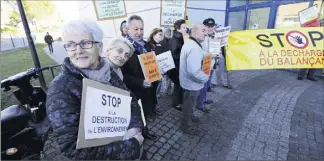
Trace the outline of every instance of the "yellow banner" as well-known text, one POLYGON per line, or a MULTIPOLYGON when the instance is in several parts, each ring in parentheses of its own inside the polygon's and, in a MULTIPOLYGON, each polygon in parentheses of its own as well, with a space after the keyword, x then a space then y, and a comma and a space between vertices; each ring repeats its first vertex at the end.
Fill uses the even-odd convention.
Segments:
POLYGON ((226 62, 228 70, 264 69, 302 68, 324 68, 324 37, 323 28, 319 27, 309 27, 307 28, 294 28, 277 29, 255 30, 238 31, 230 33, 226 53, 226 62))

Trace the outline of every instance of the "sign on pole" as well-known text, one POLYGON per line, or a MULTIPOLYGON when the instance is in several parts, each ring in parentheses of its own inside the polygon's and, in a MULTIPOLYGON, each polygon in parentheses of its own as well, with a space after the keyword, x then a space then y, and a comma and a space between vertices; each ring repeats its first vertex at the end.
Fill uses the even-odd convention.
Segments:
POLYGON ((304 27, 316 27, 320 26, 319 19, 319 11, 316 5, 313 5, 313 6, 303 10, 298 13, 301 26, 304 27))
POLYGON ((228 27, 222 27, 215 29, 215 35, 214 39, 220 42, 220 46, 222 47, 227 45, 228 41, 229 33, 230 35, 231 26, 226 26, 228 27))
POLYGON ((156 62, 156 57, 155 52, 148 52, 150 53, 146 53, 139 55, 138 56, 145 79, 146 80, 152 83, 153 82, 154 82, 161 79, 162 78, 157 61, 156 62))
POLYGON ((160 21, 160 25, 163 26, 173 26, 175 21, 181 19, 185 19, 186 9, 186 0, 161 0, 160 21))
POLYGON ((103 20, 108 20, 117 18, 126 17, 127 15, 125 4, 124 0, 107 0, 103 1, 93 0, 93 3, 94 5, 97 18, 98 21, 103 20))
POLYGON ((164 74, 168 71, 174 68, 175 68, 175 66, 174 61, 172 56, 171 51, 167 51, 167 52, 162 53, 156 56, 157 61, 160 69, 161 73, 164 74))
POLYGON ((115 141, 122 140, 122 138, 125 134, 127 132, 131 117, 131 101, 132 99, 129 92, 115 87, 104 84, 84 78, 83 81, 83 88, 82 93, 81 108, 79 128, 77 143, 76 149, 103 145, 108 144, 115 141))

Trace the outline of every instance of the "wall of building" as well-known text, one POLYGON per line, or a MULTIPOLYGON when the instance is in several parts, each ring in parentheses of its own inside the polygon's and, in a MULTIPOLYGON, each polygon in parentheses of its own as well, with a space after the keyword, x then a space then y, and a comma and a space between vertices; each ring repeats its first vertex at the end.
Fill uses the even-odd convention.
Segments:
MULTIPOLYGON (((196 23, 202 23, 204 19, 209 18, 209 17, 214 18, 217 24, 224 25, 225 21, 226 5, 226 0, 212 1, 207 0, 205 1, 197 1, 187 0, 187 8, 188 18, 190 22, 190 26, 196 23)), ((153 28, 160 27, 160 7, 161 1, 157 0, 151 1, 143 0, 145 1, 130 1, 126 0, 125 3, 127 15, 137 14, 143 18, 145 27, 144 30, 144 36, 148 37, 153 28)), ((119 30, 120 24, 123 20, 127 20, 127 17, 111 20, 97 21, 96 13, 94 8, 93 1, 78 1, 78 10, 80 19, 91 20, 96 20, 102 28, 104 32, 104 44, 107 44, 113 37, 121 35, 119 30)))

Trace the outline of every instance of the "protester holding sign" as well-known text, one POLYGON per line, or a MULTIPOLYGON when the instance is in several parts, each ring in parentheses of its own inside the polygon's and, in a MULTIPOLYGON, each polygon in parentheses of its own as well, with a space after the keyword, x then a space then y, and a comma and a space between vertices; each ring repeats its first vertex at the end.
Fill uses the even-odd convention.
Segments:
MULTIPOLYGON (((205 26, 207 30, 207 36, 206 34, 205 40, 202 44, 203 48, 207 53, 208 55, 211 51, 210 50, 210 40, 211 42, 214 37, 215 33, 215 28, 216 24, 214 19, 210 18, 203 20, 203 23, 205 26)), ((202 111, 208 113, 209 111, 209 109, 205 108, 204 104, 210 104, 214 102, 211 100, 207 100, 207 92, 208 90, 211 91, 210 84, 213 72, 213 70, 211 67, 211 69, 208 82, 206 83, 205 83, 204 87, 201 91, 200 98, 200 104, 197 108, 202 111)), ((216 60, 216 55, 212 55, 211 63, 212 68, 214 65, 216 60)))
MULTIPOLYGON (((156 28, 154 29, 153 29, 148 39, 148 43, 150 43, 153 48, 152 50, 155 51, 155 54, 158 55, 169 50, 169 45, 168 45, 164 43, 163 45, 162 41, 164 38, 163 34, 162 29, 156 28)), ((160 85, 161 87, 162 79, 161 81, 157 81, 152 83, 153 84, 152 93, 156 93, 155 94, 153 97, 153 102, 156 106, 158 106, 157 97, 158 92, 157 90, 160 85)), ((160 111, 159 112, 157 107, 156 108, 154 111, 154 112, 156 115, 161 116, 162 114, 160 111)), ((165 77, 165 74, 162 76, 165 77)))
POLYGON ((183 132, 195 135, 198 133, 197 128, 191 127, 191 122, 195 122, 199 120, 197 116, 194 116, 193 111, 199 103, 199 98, 200 92, 206 82, 208 81, 209 77, 208 75, 204 73, 202 63, 203 65, 203 60, 206 53, 202 48, 201 43, 205 40, 205 36, 206 32, 204 24, 199 24, 192 27, 191 35, 190 39, 186 41, 182 48, 180 56, 180 82, 181 86, 184 90, 184 94, 183 98, 184 102, 183 107, 183 114, 180 128, 183 132))
POLYGON ((168 72, 168 75, 174 84, 174 89, 172 101, 172 106, 176 109, 182 111, 181 107, 183 94, 183 90, 180 85, 179 78, 179 77, 180 55, 182 46, 183 46, 184 42, 183 36, 186 35, 187 29, 186 23, 185 20, 182 19, 178 20, 174 23, 174 28, 173 35, 170 41, 170 48, 176 68, 168 72))
MULTIPOLYGON (((133 55, 124 65, 121 69, 123 74, 124 78, 123 80, 129 89, 136 95, 137 99, 141 99, 142 105, 144 112, 145 116, 149 122, 154 122, 154 115, 153 110, 155 109, 154 104, 152 101, 152 97, 155 93, 152 93, 152 85, 149 81, 145 80, 144 74, 139 60, 137 55, 145 54, 151 51, 152 47, 150 47, 150 44, 143 40, 144 30, 144 23, 141 17, 136 15, 132 15, 132 16, 128 18, 127 25, 127 33, 126 38, 132 43, 135 50, 133 55)), ((143 134, 145 138, 152 139, 156 139, 156 136, 148 133, 148 130, 146 126, 143 134)))
MULTIPOLYGON (((76 147, 80 141, 79 135, 85 135, 80 133, 79 125, 85 124, 80 117, 82 95, 83 85, 82 83, 83 79, 89 79, 96 82, 127 90, 122 80, 122 76, 118 71, 117 66, 122 64, 122 62, 116 63, 116 59, 111 59, 110 62, 98 56, 102 50, 102 43, 103 33, 99 26, 94 22, 78 21, 73 21, 66 24, 62 30, 62 39, 64 43, 64 47, 68 54, 63 63, 61 73, 52 81, 47 93, 46 109, 51 129, 45 139, 44 148, 41 155, 43 160, 118 160, 139 159, 141 146, 144 140, 141 131, 143 125, 141 119, 140 108, 135 97, 131 101, 131 119, 129 125, 128 130, 125 134, 125 139, 104 145, 88 145, 88 147, 76 149, 76 147), (115 70, 110 70, 112 68, 115 70)), ((125 41, 119 46, 125 46, 123 53, 131 53, 134 49, 125 41)), ((127 56, 123 58, 123 62, 128 60, 127 56)), ((120 50, 111 50, 110 52, 117 52, 120 50)))

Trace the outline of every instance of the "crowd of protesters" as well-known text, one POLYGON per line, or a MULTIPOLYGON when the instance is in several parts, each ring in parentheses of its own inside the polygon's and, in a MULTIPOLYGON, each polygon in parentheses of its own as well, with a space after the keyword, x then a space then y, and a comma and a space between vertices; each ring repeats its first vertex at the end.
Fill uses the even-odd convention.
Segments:
MULTIPOLYGON (((199 131, 190 123, 199 121, 198 117, 193 115, 195 108, 207 113, 210 111, 203 105, 213 103, 206 99, 206 92, 211 91, 211 85, 216 85, 216 81, 211 79, 211 75, 215 74, 216 58, 214 56, 212 62, 213 68, 210 76, 201 71, 203 58, 209 51, 208 43, 209 38, 213 38, 214 31, 217 26, 214 20, 210 18, 205 20, 202 24, 196 24, 189 30, 185 20, 177 20, 174 24, 173 30, 169 28, 154 28, 146 41, 144 37, 144 21, 140 16, 132 15, 120 25, 121 36, 114 38, 110 43, 107 50, 103 51, 103 31, 95 22, 87 21, 71 21, 62 28, 62 39, 64 47, 68 54, 62 65, 62 72, 52 81, 48 90, 46 107, 51 129, 45 139, 44 149, 41 155, 43 159, 60 160, 75 159, 79 160, 134 159, 145 159, 145 151, 142 146, 144 139, 154 140, 158 137, 144 125, 141 114, 141 109, 137 100, 141 100, 144 116, 148 124, 154 122, 162 114, 163 107, 159 106, 158 97, 163 93, 172 94, 172 107, 182 112, 182 117, 180 130, 191 135, 196 135, 199 131), (86 148, 76 149, 81 108, 82 78, 85 78, 116 87, 130 92, 132 97, 131 106, 131 120, 128 130, 122 140, 105 145, 86 148), (152 83, 146 80, 142 70, 138 55, 147 53, 153 51, 157 55, 170 51, 172 55, 175 67, 163 74, 162 79, 152 83), (189 36, 188 40, 184 40, 184 36, 189 36)), ((224 88, 230 88, 227 79, 224 60, 223 60, 221 68, 223 83, 224 88)), ((218 55, 223 59, 225 59, 224 55, 218 55)))
MULTIPOLYGON (((215 35, 215 30, 218 26, 213 18, 208 18, 200 24, 194 24, 190 30, 183 19, 175 21, 173 28, 154 28, 146 41, 144 37, 144 21, 140 16, 132 15, 120 25, 121 36, 114 38, 110 43, 107 50, 103 51, 103 31, 95 22, 87 21, 71 21, 62 28, 62 39, 67 55, 62 65, 62 72, 52 81, 47 93, 47 100, 46 107, 51 129, 45 139, 44 149, 42 153, 42 159, 49 160, 95 160, 120 159, 124 160, 133 159, 145 159, 145 151, 142 146, 145 139, 154 140, 158 137, 142 122, 141 108, 137 100, 141 100, 145 118, 149 124, 155 121, 157 117, 161 116, 164 107, 159 106, 158 97, 163 93, 172 94, 172 107, 181 112, 182 117, 179 129, 185 133, 196 136, 199 132, 193 123, 199 122, 199 118, 193 114, 196 109, 206 113, 210 110, 204 105, 214 103, 207 99, 207 92, 211 92, 217 83, 216 79, 212 79, 213 74, 217 79, 216 67, 218 69, 223 88, 231 89, 228 79, 226 68, 226 55, 225 47, 222 47, 220 53, 212 58, 210 75, 205 74, 202 70, 202 63, 204 58, 209 52, 209 42, 215 35), (130 92, 132 97, 131 106, 131 119, 128 130, 122 140, 116 141, 109 144, 86 148, 76 149, 76 145, 78 141, 78 130, 80 122, 82 87, 82 78, 85 78, 116 87, 130 92), (176 67, 164 73, 161 80, 151 83, 145 79, 138 56, 153 51, 157 55, 170 51, 176 67), (189 36, 188 41, 183 38, 189 36)), ((302 79, 305 69, 299 74, 298 79, 302 79)), ((45 42, 52 43, 48 35, 45 42)), ((307 79, 314 78, 311 71, 307 79)))

